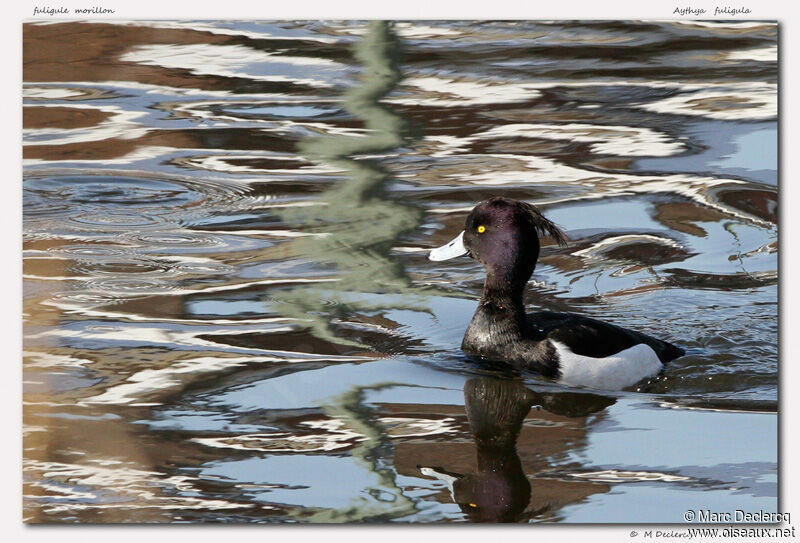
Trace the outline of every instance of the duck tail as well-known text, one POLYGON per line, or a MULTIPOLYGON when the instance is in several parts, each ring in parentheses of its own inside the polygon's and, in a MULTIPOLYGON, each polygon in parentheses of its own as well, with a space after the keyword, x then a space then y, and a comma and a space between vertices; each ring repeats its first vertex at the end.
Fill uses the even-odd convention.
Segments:
POLYGON ((665 348, 660 352, 662 353, 658 353, 662 363, 665 363, 680 357, 685 354, 685 350, 668 342, 664 341, 665 348))

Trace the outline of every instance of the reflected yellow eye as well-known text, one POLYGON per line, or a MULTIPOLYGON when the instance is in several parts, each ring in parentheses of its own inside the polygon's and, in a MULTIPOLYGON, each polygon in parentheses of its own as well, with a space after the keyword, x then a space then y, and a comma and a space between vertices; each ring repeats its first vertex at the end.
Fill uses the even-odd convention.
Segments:
MULTIPOLYGON (((477 508, 477 504, 471 503, 468 504, 468 505, 473 508, 477 508)), ((481 228, 483 228, 482 226, 481 228)), ((485 228, 484 229, 485 231, 485 228)))
POLYGON ((485 232, 486 231, 486 227, 482 225, 481 225, 477 227, 477 232, 481 234, 485 232))

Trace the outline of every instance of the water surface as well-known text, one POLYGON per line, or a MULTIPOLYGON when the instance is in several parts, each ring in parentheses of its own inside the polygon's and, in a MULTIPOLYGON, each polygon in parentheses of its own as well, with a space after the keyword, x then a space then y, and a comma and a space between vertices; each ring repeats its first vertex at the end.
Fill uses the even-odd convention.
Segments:
POLYGON ((102 21, 24 24, 24 515, 27 522, 682 522, 684 510, 777 510, 777 25, 753 22, 431 22, 102 21), (673 341, 688 351, 657 377, 619 392, 570 389, 531 374, 517 376, 467 360, 458 349, 482 287, 482 268, 470 259, 430 263, 426 252, 456 236, 474 204, 496 194, 531 201, 569 234, 569 248, 546 242, 526 296, 527 305, 595 316, 673 341))

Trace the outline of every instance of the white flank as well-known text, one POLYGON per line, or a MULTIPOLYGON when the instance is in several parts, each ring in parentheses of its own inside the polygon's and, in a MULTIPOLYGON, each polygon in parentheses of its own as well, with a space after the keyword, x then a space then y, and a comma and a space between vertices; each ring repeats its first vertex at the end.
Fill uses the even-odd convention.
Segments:
POLYGON ((595 358, 576 354, 563 344, 555 341, 550 341, 558 352, 561 375, 560 382, 573 386, 583 386, 593 388, 609 390, 618 390, 631 385, 645 378, 656 375, 661 369, 662 365, 653 349, 644 343, 636 345, 606 358, 595 358))

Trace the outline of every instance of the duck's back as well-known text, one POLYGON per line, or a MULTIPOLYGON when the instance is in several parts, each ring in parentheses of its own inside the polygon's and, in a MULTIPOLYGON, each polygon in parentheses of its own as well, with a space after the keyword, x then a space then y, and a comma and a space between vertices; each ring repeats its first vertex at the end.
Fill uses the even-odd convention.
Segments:
POLYGON ((527 322, 531 335, 537 339, 548 339, 563 345, 575 354, 595 358, 610 357, 641 343, 651 347, 662 364, 685 354, 683 349, 662 340, 606 322, 575 314, 544 311, 527 314, 527 322))
POLYGON ((601 321, 578 315, 564 313, 540 312, 526 316, 530 334, 539 338, 537 344, 549 346, 549 359, 544 362, 554 367, 558 380, 566 384, 607 389, 621 389, 658 374, 665 363, 683 354, 683 350, 669 343, 644 334, 601 321))

